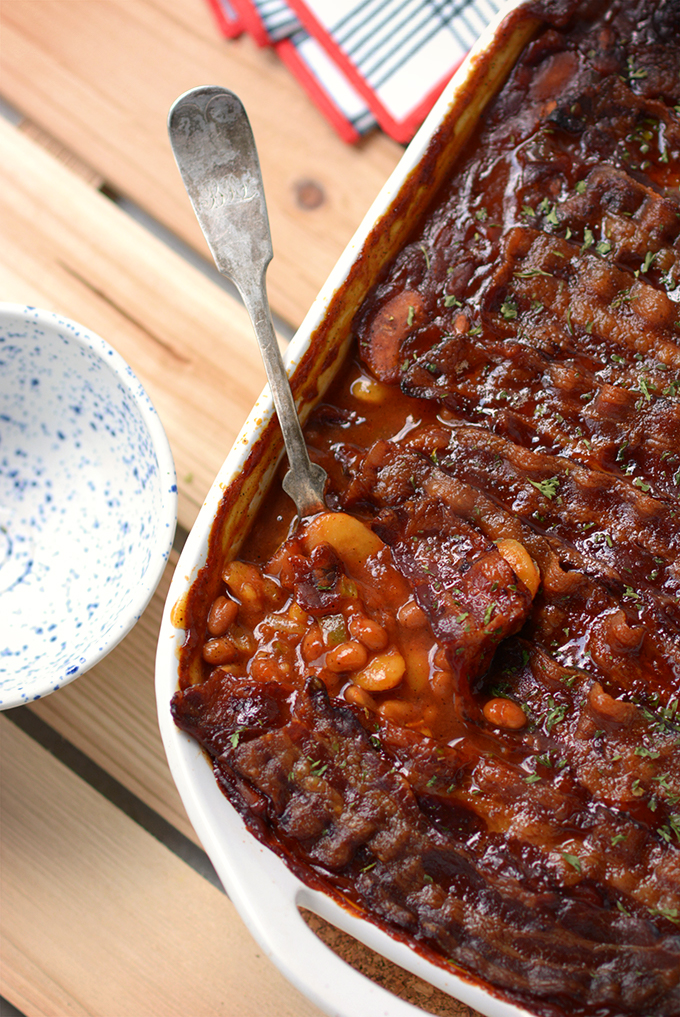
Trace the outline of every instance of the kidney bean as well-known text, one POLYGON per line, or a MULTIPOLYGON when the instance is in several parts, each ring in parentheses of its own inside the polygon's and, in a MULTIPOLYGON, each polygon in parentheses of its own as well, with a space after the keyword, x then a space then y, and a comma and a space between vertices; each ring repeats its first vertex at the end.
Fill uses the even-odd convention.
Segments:
POLYGON ((203 646, 202 655, 204 660, 208 663, 218 665, 231 663, 237 659, 239 655, 238 651, 233 642, 223 637, 210 638, 203 646))
POLYGON ((236 619, 238 612, 238 604, 225 596, 218 596, 212 604, 208 617, 207 626, 210 635, 215 636, 223 636, 236 619))
POLYGON ((361 643, 354 641, 348 641, 335 647, 326 654, 326 668, 335 673, 358 671, 366 665, 368 658, 367 650, 361 643))
POLYGON ((350 683, 344 691, 344 698, 349 704, 354 705, 362 709, 367 709, 373 712, 377 711, 377 704, 371 695, 366 691, 350 683))
POLYGON ((380 651, 386 648, 389 641, 388 633, 379 623, 363 615, 354 615, 349 622, 349 631, 351 635, 368 649, 375 652, 380 651))
POLYGON ((310 663, 318 658, 325 651, 325 646, 321 629, 318 623, 314 623, 307 631, 302 640, 301 647, 301 651, 303 658, 306 663, 310 663))
POLYGON ((503 697, 497 697, 487 701, 483 708, 483 714, 486 720, 493 725, 511 730, 518 730, 525 726, 527 721, 526 715, 520 706, 513 701, 503 697))
POLYGON ((239 561, 231 561, 224 567, 222 577, 233 594, 243 606, 257 612, 262 611, 265 597, 265 581, 255 566, 239 561))
POLYGON ((406 628, 411 629, 419 628, 425 626, 427 620, 424 612, 415 601, 411 599, 402 605, 397 614, 397 619, 400 625, 406 628))

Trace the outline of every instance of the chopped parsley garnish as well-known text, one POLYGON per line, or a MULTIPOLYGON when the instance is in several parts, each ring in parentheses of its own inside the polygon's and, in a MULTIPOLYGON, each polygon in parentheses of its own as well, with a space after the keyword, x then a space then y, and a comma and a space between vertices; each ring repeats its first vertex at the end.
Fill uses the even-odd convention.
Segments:
POLYGON ((484 618, 484 626, 488 625, 490 621, 494 611, 498 606, 496 602, 494 602, 487 606, 485 611, 484 618))
POLYGON ((562 858, 578 872, 581 873, 582 869, 581 863, 580 859, 576 856, 568 853, 562 853, 562 858))
POLYGON ((555 725, 561 722, 564 718, 566 714, 567 708, 566 704, 557 705, 552 697, 548 698, 549 711, 546 717, 544 724, 546 731, 549 733, 555 725))
POLYGON ((552 206, 546 217, 546 222, 553 226, 559 226, 559 221, 557 217, 555 206, 552 206))
POLYGON ((659 758, 660 753, 656 750, 652 750, 644 746, 637 746, 634 750, 634 754, 641 757, 653 759, 659 758))
POLYGON ((556 494, 558 490, 560 482, 559 477, 552 477, 538 482, 530 480, 529 483, 534 487, 550 501, 556 494))
POLYGON ((640 272, 644 274, 648 272, 652 264, 656 257, 656 254, 650 251, 647 251, 643 262, 640 268, 640 272))
POLYGON ((630 80, 639 80, 647 78, 648 74, 647 70, 643 68, 636 68, 632 57, 629 57, 628 62, 628 76, 630 80))

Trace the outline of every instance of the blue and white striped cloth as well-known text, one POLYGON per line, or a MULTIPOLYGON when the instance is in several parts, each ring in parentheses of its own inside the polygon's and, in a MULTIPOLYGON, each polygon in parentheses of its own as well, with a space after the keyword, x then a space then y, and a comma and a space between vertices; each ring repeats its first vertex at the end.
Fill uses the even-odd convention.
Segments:
POLYGON ((247 26, 256 17, 264 39, 274 45, 338 129, 351 141, 378 125, 397 140, 408 142, 462 59, 500 7, 503 0, 285 0, 209 0, 220 4, 224 15, 247 26))

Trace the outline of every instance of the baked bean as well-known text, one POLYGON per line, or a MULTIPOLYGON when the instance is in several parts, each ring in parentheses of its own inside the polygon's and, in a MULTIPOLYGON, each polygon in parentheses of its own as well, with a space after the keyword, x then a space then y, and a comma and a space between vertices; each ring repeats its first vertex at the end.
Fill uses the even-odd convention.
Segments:
POLYGON ((373 713, 377 712, 378 707, 372 696, 363 689, 359 689, 359 685, 348 685, 344 693, 345 701, 353 706, 358 706, 360 710, 369 710, 373 713))
POLYGON ((411 704, 402 700, 391 699, 382 702, 378 707, 378 714, 385 720, 398 724, 404 724, 415 721, 417 715, 417 711, 411 704))
POLYGON ((348 641, 335 647, 326 654, 326 668, 335 673, 357 671, 366 666, 368 658, 367 650, 361 643, 354 641, 348 641))
POLYGON ((415 601, 411 599, 402 605, 397 614, 397 619, 400 625, 408 629, 412 629, 424 627, 427 621, 426 616, 424 612, 415 601))
POLYGON ((304 625, 308 624, 309 617, 305 611, 293 600, 288 610, 289 617, 295 622, 304 625))
POLYGON ((315 622, 307 631, 302 639, 301 648, 302 656, 306 663, 310 663, 318 658, 325 651, 325 646, 322 633, 319 625, 315 622))
POLYGON ((518 730, 525 726, 527 719, 526 715, 520 706, 513 701, 503 697, 498 697, 487 701, 483 708, 483 715, 488 722, 496 726, 511 730, 518 730))
POLYGON ((367 559, 383 550, 385 546, 382 540, 366 525, 359 520, 343 512, 328 512, 316 517, 307 524, 303 534, 303 546, 308 555, 322 543, 330 544, 351 572, 363 570, 367 559))
POLYGON ((378 709, 375 701, 371 695, 365 690, 360 688, 355 685, 351 684, 344 691, 344 698, 349 704, 354 705, 362 709, 367 709, 374 712, 378 709))
POLYGON ((447 653, 445 647, 440 646, 435 653, 433 660, 434 666, 440 670, 448 670, 449 667, 447 653))
POLYGON ((443 700, 451 699, 453 695, 453 681, 451 672, 440 670, 433 673, 430 680, 431 687, 434 694, 439 698, 443 700))
POLYGON ((368 649, 375 652, 380 651, 386 648, 389 641, 388 633, 379 623, 363 615, 354 615, 349 622, 349 631, 351 635, 368 649))
POLYGON ((263 584, 262 589, 267 602, 271 609, 276 610, 280 609, 285 603, 288 598, 287 592, 281 588, 281 586, 272 579, 266 576, 263 579, 263 584))
POLYGON ((539 570, 523 544, 512 538, 505 538, 497 541, 497 548, 499 552, 528 590, 532 598, 536 595, 541 579, 539 570))
POLYGON ((388 690, 397 686, 401 681, 406 669, 405 658, 394 648, 384 653, 378 654, 371 659, 365 668, 354 676, 354 683, 371 692, 388 690))
POLYGON ((411 692, 417 695, 424 695, 429 689, 429 681, 431 669, 430 658, 431 646, 423 644, 423 640, 406 641, 402 648, 402 653, 406 663, 405 674, 405 679, 411 692))
POLYGON ((265 586, 263 578, 255 566, 239 561, 231 561, 224 567, 222 577, 232 593, 243 606, 256 611, 261 611, 264 605, 265 591, 265 586))
POLYGON ((249 674, 257 681, 280 681, 285 675, 285 668, 274 658, 265 653, 257 653, 252 659, 249 664, 249 674))
POLYGON ((240 626, 233 626, 230 635, 230 640, 236 647, 241 654, 245 656, 250 656, 255 652, 257 644, 253 633, 249 630, 240 626))
POLYGON ((379 404, 386 399, 390 390, 386 385, 374 379, 363 376, 359 376, 350 386, 350 391, 355 398, 363 402, 371 404, 379 404))
POLYGON ((238 606, 236 602, 224 596, 218 596, 212 604, 208 617, 207 626, 209 633, 213 636, 223 636, 236 619, 238 612, 238 606))
POLYGON ((240 654, 232 641, 223 637, 210 638, 203 646, 202 655, 204 660, 208 663, 218 665, 231 663, 237 659, 240 654))
POLYGON ((336 697, 340 692, 346 681, 345 677, 332 672, 325 668, 315 669, 316 676, 323 681, 331 698, 336 697))

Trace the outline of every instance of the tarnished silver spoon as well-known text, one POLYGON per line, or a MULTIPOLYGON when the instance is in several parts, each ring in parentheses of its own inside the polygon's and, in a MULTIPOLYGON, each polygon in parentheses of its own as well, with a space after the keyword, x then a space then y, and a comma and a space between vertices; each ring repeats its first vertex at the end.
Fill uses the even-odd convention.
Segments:
POLYGON ((293 396, 273 328, 266 290, 266 271, 273 252, 260 166, 251 127, 242 103, 232 92, 218 86, 202 86, 183 93, 170 108, 168 124, 171 146, 189 197, 219 271, 234 282, 241 295, 252 322, 261 353, 288 455, 289 467, 283 481, 283 488, 294 501, 300 519, 323 510, 326 473, 320 466, 310 461, 293 396))

